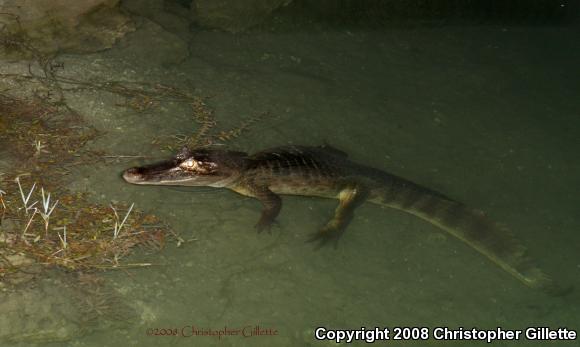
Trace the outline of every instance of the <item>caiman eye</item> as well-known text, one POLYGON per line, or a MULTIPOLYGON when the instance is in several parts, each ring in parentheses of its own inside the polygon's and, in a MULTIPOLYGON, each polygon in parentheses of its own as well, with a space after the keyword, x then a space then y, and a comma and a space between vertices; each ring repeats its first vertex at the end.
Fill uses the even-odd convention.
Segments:
POLYGON ((212 174, 215 170, 217 166, 214 162, 207 162, 196 160, 191 158, 183 161, 179 166, 182 170, 192 171, 198 174, 212 174))
POLYGON ((179 165, 180 167, 180 168, 191 171, 195 170, 199 167, 198 162, 193 159, 188 159, 184 161, 179 165))

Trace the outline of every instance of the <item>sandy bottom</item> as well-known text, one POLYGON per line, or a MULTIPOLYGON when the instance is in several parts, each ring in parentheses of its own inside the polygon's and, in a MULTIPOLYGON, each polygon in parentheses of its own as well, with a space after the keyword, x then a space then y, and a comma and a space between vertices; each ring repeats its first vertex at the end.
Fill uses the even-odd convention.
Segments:
MULTIPOLYGON (((133 34, 111 51, 85 56, 62 56, 68 74, 90 78, 138 80, 173 84, 211 97, 210 104, 225 129, 243 119, 268 110, 273 116, 231 145, 249 152, 283 144, 321 144, 325 141, 348 152, 354 160, 406 177, 488 212, 495 219, 510 226, 545 270, 563 283, 580 287, 579 222, 580 129, 578 64, 580 53, 571 28, 450 27, 434 29, 387 29, 380 31, 321 29, 235 35, 206 31, 193 32, 189 38, 189 55, 179 58, 173 50, 150 45, 147 35, 133 34)), ((580 292, 556 299, 525 287, 470 248, 410 215, 369 205, 363 205, 336 249, 315 250, 304 240, 330 217, 336 202, 304 197, 285 197, 278 227, 269 236, 252 230, 260 211, 259 203, 227 191, 131 186, 120 178, 122 169, 145 162, 129 160, 110 165, 79 168, 72 188, 91 192, 95 200, 134 202, 138 208, 153 212, 170 222, 176 232, 193 241, 177 247, 173 243, 157 254, 141 254, 134 258, 159 264, 151 268, 107 273, 115 288, 139 309, 139 317, 122 328, 101 329, 74 342, 72 346, 287 346, 332 345, 314 340, 312 331, 318 326, 355 329, 364 327, 462 327, 521 329, 532 325, 580 329, 580 292), (257 326, 278 331, 276 336, 214 337, 147 336, 148 329, 190 329, 191 325, 203 330, 240 329, 257 326)), ((120 100, 105 94, 74 94, 68 100, 93 125, 109 132, 91 146, 118 155, 171 156, 151 144, 153 138, 163 135, 191 133, 196 128, 187 109, 173 104, 142 115, 113 105, 120 100)), ((466 345, 466 341, 453 343, 431 340, 419 342, 390 341, 392 346, 466 345)), ((498 343, 493 346, 538 346, 537 342, 524 340, 498 343)), ((550 346, 571 346, 575 343, 556 342, 550 346)))

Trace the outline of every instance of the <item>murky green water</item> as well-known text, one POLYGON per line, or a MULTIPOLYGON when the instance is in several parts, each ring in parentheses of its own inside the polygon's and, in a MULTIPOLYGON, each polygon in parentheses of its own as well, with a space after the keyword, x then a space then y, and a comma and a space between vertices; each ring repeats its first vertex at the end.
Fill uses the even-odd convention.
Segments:
MULTIPOLYGON (((68 73, 173 84, 212 97, 209 103, 225 129, 245 117, 268 111, 274 116, 234 142, 235 147, 249 152, 283 144, 331 144, 348 152, 354 160, 406 177, 488 212, 494 219, 506 223, 546 271, 563 283, 580 287, 579 228, 580 139, 579 83, 577 27, 456 27, 368 30, 360 29, 318 28, 270 33, 266 31, 236 35, 198 30, 187 37, 190 55, 177 62, 173 52, 150 45, 147 35, 134 34, 109 52, 82 56, 62 56, 68 73)), ((111 272, 105 275, 140 314, 127 324, 100 329, 66 346, 289 346, 332 345, 314 340, 313 331, 316 327, 356 329, 362 327, 446 327, 522 329, 535 326, 580 330, 580 297, 577 289, 565 297, 551 297, 525 287, 467 246, 411 215, 370 205, 362 206, 337 248, 316 251, 305 240, 331 216, 336 202, 304 197, 284 197, 284 206, 273 234, 257 234, 253 228, 261 209, 257 202, 228 191, 132 186, 120 179, 122 169, 146 162, 125 160, 113 165, 79 168, 72 188, 89 191, 96 200, 134 202, 138 208, 153 212, 171 223, 175 231, 190 241, 177 248, 172 242, 158 254, 140 254, 134 259, 154 262, 156 266, 138 270, 111 272), (192 326, 206 330, 255 328, 276 330, 275 336, 148 336, 148 332, 168 329, 189 332, 192 326)), ((138 114, 114 106, 115 98, 104 95, 70 95, 69 102, 97 127, 108 133, 91 146, 118 155, 171 156, 151 144, 154 136, 190 133, 196 129, 188 109, 171 105, 153 113, 138 114)), ((439 342, 432 339, 419 342, 388 342, 391 346, 468 345, 464 342, 439 342)), ((539 346, 538 341, 495 342, 492 346, 539 346)), ((575 346, 576 342, 554 342, 551 346, 575 346)))

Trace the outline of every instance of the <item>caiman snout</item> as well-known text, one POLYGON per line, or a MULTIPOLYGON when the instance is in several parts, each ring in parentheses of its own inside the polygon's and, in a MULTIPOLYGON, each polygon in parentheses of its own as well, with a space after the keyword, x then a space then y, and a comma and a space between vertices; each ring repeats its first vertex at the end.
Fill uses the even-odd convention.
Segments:
POLYGON ((128 183, 144 185, 167 185, 190 186, 203 186, 222 187, 238 177, 244 171, 247 164, 247 154, 242 152, 200 149, 193 152, 188 151, 180 154, 173 159, 139 167, 133 167, 124 171, 122 175, 123 179, 128 183))
POLYGON ((124 171, 122 175, 123 179, 129 183, 138 183, 142 181, 143 179, 142 173, 142 169, 138 167, 134 167, 128 169, 124 171))

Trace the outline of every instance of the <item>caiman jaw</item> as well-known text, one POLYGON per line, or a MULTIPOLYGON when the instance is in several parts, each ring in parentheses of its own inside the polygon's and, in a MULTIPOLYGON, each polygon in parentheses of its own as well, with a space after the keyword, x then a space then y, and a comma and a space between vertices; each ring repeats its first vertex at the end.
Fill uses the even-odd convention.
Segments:
POLYGON ((178 168, 173 168, 165 170, 160 170, 150 169, 146 167, 134 167, 124 171, 122 176, 125 181, 132 184, 145 185, 171 185, 194 186, 202 185, 198 182, 201 181, 198 176, 184 173, 178 168))
POLYGON ((122 176, 125 181, 129 183, 136 184, 145 184, 147 183, 142 176, 140 168, 136 167, 134 167, 128 169, 124 171, 122 176))
POLYGON ((246 158, 247 154, 242 152, 215 150, 200 149, 193 151, 185 150, 172 159, 144 166, 130 168, 124 171, 122 175, 123 179, 128 183, 144 185, 200 186, 227 187, 238 178, 247 163, 246 158))
POLYGON ((129 168, 123 172, 122 176, 125 181, 132 184, 149 185, 163 185, 172 184, 172 182, 179 182, 188 178, 189 175, 185 175, 173 161, 166 161, 146 166, 129 168))

